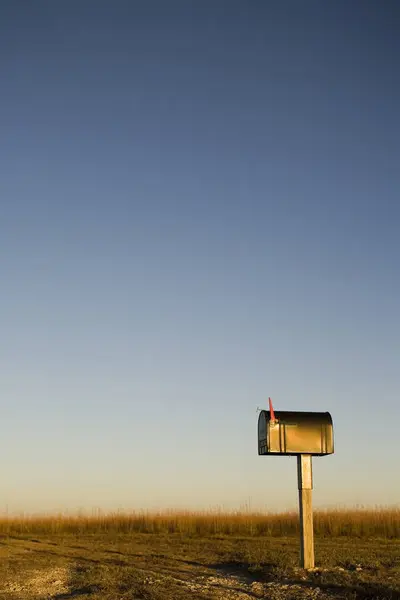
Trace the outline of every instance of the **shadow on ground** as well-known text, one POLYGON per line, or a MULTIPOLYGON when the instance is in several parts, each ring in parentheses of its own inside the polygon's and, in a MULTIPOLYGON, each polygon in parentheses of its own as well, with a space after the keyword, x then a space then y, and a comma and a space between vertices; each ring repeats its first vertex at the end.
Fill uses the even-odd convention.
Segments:
POLYGON ((218 563, 208 564, 207 567, 227 576, 234 576, 252 582, 286 584, 300 587, 306 589, 319 589, 330 595, 342 598, 351 598, 354 600, 400 600, 400 591, 384 583, 378 583, 370 581, 348 582, 338 580, 337 582, 329 582, 319 581, 315 575, 304 575, 304 577, 293 575, 283 576, 279 576, 279 570, 273 563, 263 564, 255 570, 253 565, 246 563, 225 562, 227 563, 218 563))

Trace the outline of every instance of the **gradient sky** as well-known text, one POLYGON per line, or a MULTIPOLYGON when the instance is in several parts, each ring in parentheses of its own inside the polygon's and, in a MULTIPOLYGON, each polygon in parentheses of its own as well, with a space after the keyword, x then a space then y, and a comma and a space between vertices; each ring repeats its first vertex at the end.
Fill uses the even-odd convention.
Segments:
POLYGON ((266 407, 269 394, 279 410, 329 410, 334 418, 336 454, 314 461, 315 505, 392 504, 399 502, 400 342, 400 170, 400 4, 395 1, 200 0, 196 1, 2 0, 0 10, 0 170, 0 197, 1 463, 0 510, 27 511, 89 508, 241 507, 284 509, 297 506, 296 459, 257 456, 257 406, 266 407))

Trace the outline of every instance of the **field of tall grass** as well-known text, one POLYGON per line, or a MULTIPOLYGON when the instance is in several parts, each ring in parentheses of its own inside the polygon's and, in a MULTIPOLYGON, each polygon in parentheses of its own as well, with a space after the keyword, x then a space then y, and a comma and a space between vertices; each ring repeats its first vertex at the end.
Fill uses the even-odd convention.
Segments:
MULTIPOLYGON (((136 533, 179 534, 193 536, 228 535, 239 536, 271 536, 275 537, 297 535, 299 531, 299 521, 297 512, 268 513, 249 511, 184 511, 168 510, 159 512, 129 512, 78 514, 71 515, 65 514, 4 516, 0 517, 0 534, 6 535, 37 534, 89 534, 110 533, 117 534, 136 533)), ((320 537, 337 536, 346 536, 363 538, 370 537, 389 539, 400 538, 400 506, 395 508, 316 510, 314 514, 315 535, 320 537)))

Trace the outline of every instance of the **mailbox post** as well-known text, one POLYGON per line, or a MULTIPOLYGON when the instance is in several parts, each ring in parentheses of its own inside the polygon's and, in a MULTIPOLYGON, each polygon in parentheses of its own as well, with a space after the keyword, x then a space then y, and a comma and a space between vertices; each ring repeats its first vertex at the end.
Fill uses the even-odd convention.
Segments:
POLYGON ((300 549, 301 567, 305 569, 310 569, 314 567, 314 539, 313 522, 312 499, 312 456, 308 454, 297 455, 298 478, 299 500, 300 526, 300 549))
POLYGON ((332 419, 330 413, 274 411, 270 400, 270 411, 260 410, 258 422, 258 455, 296 456, 297 460, 300 524, 300 552, 301 568, 310 569, 314 567, 314 549, 312 499, 313 480, 312 473, 312 456, 324 456, 334 453, 333 428, 332 419))

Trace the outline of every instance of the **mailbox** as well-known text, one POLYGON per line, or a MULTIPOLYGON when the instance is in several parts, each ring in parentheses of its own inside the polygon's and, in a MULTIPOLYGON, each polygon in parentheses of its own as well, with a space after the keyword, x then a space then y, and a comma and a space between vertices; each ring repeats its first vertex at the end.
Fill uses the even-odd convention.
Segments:
POLYGON ((292 455, 307 454, 321 456, 334 453, 333 424, 330 412, 306 412, 272 411, 262 410, 259 415, 258 424, 258 455, 292 455))

